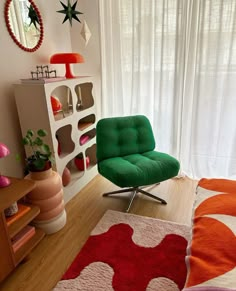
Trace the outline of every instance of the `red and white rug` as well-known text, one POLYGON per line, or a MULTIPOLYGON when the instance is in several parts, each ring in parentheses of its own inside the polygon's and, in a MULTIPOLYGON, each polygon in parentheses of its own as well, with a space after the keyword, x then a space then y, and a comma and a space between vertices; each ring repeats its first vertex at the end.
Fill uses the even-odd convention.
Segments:
POLYGON ((54 291, 64 290, 97 291, 173 291, 181 290, 184 286, 187 271, 185 261, 187 241, 190 237, 190 227, 188 226, 166 221, 131 214, 108 210, 99 222, 91 234, 84 246, 62 278, 55 287, 54 291))

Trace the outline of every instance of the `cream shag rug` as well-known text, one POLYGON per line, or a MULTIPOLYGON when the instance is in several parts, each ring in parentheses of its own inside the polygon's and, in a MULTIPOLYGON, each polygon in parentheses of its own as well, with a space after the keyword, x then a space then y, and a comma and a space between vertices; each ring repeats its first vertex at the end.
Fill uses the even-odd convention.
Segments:
POLYGON ((186 273, 185 257, 186 253, 187 242, 190 237, 190 228, 189 226, 162 220, 126 213, 110 210, 108 210, 101 219, 92 232, 89 238, 72 264, 53 290, 56 291, 66 290, 95 291, 145 291, 177 291, 182 289, 185 283, 186 273))

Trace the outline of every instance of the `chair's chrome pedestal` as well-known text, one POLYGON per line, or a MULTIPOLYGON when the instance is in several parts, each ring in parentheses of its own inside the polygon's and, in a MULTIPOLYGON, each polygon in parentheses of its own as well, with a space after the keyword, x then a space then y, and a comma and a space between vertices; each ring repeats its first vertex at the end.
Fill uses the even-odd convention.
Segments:
POLYGON ((125 211, 128 212, 129 212, 130 209, 134 199, 138 192, 142 193, 143 194, 160 202, 162 203, 160 204, 165 204, 166 206, 167 202, 166 201, 150 193, 145 191, 139 187, 130 187, 132 188, 127 188, 114 191, 104 193, 103 196, 105 197, 110 195, 123 193, 128 192, 132 192, 132 193, 127 210, 125 211))

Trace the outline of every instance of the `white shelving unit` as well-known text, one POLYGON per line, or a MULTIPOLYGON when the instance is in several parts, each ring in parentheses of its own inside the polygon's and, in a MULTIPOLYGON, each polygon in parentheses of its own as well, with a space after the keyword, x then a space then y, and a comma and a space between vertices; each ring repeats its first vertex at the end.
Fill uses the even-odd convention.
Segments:
MULTIPOLYGON (((24 137, 28 129, 36 131, 41 128, 47 130, 48 134, 45 141, 51 148, 54 153, 55 163, 53 168, 62 176, 65 167, 68 167, 71 173, 71 181, 64 189, 64 199, 66 203, 72 198, 97 174, 96 157, 96 112, 94 99, 95 93, 93 78, 85 76, 54 82, 42 84, 29 83, 15 84, 15 96, 22 134, 24 137), (90 165, 86 168, 84 161, 84 170, 78 170, 75 165, 74 159, 78 154, 82 154, 84 158, 88 156, 90 160, 90 165), (51 100, 51 96, 58 98, 62 104, 63 110, 55 114, 52 109, 51 100)), ((30 155, 29 149, 25 148, 26 154, 30 155)))

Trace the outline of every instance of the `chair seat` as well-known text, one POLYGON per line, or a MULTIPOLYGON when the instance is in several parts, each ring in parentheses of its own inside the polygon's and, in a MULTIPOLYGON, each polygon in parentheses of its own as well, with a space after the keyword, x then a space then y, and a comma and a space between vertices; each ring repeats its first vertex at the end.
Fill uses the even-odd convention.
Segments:
POLYGON ((142 154, 136 154, 128 155, 121 157, 115 157, 104 160, 100 162, 98 167, 99 173, 115 184, 120 187, 135 187, 149 185, 164 181, 177 175, 179 170, 179 163, 176 159, 171 156, 167 154, 155 151, 150 151, 142 154))

